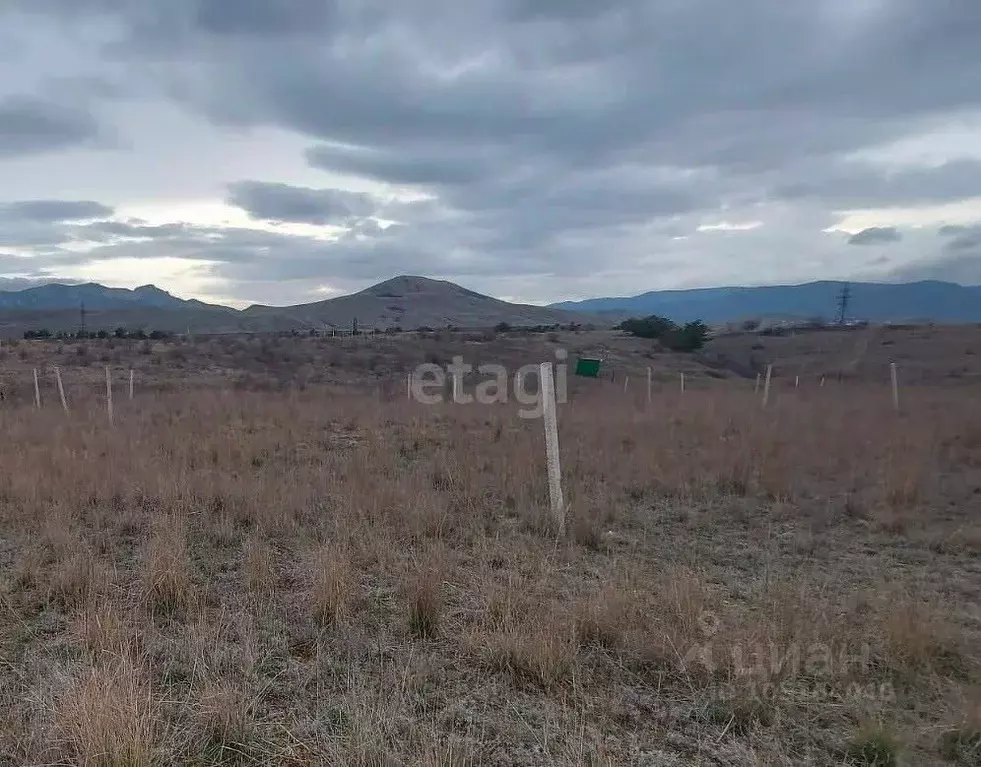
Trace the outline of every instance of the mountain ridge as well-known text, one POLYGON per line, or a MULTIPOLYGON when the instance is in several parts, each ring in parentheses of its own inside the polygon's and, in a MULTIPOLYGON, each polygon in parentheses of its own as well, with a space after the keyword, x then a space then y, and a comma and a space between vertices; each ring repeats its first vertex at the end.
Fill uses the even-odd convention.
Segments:
POLYGON ((443 327, 483 328, 505 323, 516 326, 533 326, 592 322, 597 318, 563 310, 505 302, 462 287, 451 282, 412 275, 399 275, 357 292, 320 301, 288 306, 251 305, 244 310, 177 297, 151 284, 135 288, 108 288, 97 283, 68 284, 52 283, 14 291, 0 291, 0 333, 9 337, 28 330, 73 331, 80 325, 82 304, 88 330, 122 328, 202 333, 267 332, 310 330, 350 329, 355 322, 363 329, 443 327))
POLYGON ((22 309, 29 310, 59 310, 71 308, 79 308, 84 304, 86 309, 102 310, 128 308, 132 306, 176 309, 188 306, 212 306, 216 308, 229 308, 205 304, 195 299, 181 299, 152 284, 142 285, 136 288, 111 288, 92 282, 75 284, 54 282, 14 291, 0 290, 0 310, 22 309))
POLYGON ((906 283, 889 283, 826 280, 787 285, 739 286, 653 291, 625 297, 608 297, 553 303, 552 308, 598 314, 637 315, 659 314, 677 321, 701 320, 710 323, 724 323, 769 316, 794 317, 804 319, 821 317, 826 319, 834 316, 838 299, 845 284, 851 289, 849 318, 878 322, 929 321, 946 323, 981 322, 981 286, 968 286, 936 280, 928 280, 906 283))
POLYGON ((136 288, 111 288, 95 283, 51 283, 13 291, 0 291, 0 333, 9 337, 30 330, 73 331, 80 325, 82 304, 88 329, 136 328, 209 333, 349 330, 356 321, 360 329, 443 327, 485 328, 504 323, 517 327, 576 323, 608 325, 624 317, 659 314, 680 322, 698 319, 714 325, 764 317, 798 318, 833 317, 842 287, 847 283, 851 289, 850 318, 876 322, 927 321, 946 323, 981 322, 981 286, 967 286, 936 280, 902 283, 824 281, 772 286, 732 286, 647 292, 631 297, 604 297, 539 306, 511 303, 472 291, 452 282, 413 275, 399 275, 350 294, 302 304, 283 306, 254 304, 242 310, 176 296, 150 283, 136 288))

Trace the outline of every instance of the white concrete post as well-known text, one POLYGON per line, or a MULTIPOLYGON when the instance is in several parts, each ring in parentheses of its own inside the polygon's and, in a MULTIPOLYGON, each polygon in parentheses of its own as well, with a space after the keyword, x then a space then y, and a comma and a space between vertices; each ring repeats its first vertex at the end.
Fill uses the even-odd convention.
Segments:
POLYGON ((557 417, 553 375, 551 363, 542 363, 540 367, 540 382, 543 410, 547 466, 552 514, 557 532, 561 537, 565 532, 565 507, 562 490, 557 423, 557 417))

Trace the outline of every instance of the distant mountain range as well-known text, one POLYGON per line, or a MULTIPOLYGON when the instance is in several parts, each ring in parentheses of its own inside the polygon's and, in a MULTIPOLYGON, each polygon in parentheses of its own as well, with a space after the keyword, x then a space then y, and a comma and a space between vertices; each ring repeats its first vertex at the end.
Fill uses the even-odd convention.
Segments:
POLYGON ((26 330, 75 331, 80 325, 83 304, 87 330, 124 328, 204 333, 265 332, 300 330, 350 330, 355 319, 362 330, 394 328, 413 329, 424 327, 439 329, 451 325, 463 328, 488 328, 504 322, 515 327, 603 321, 590 316, 552 308, 508 303, 466 289, 452 283, 415 276, 399 276, 356 293, 313 303, 283 307, 254 305, 242 310, 178 298, 150 284, 131 290, 106 287, 92 283, 77 285, 50 284, 18 291, 0 291, 0 335, 19 336, 26 330))
MULTIPOLYGON (((132 290, 107 287, 92 283, 76 285, 50 284, 18 291, 0 291, 0 334, 10 337, 22 335, 25 330, 74 331, 79 327, 83 303, 88 330, 124 328, 178 332, 215 333, 350 329, 355 318, 362 329, 434 327, 487 328, 502 323, 517 326, 587 323, 609 326, 625 317, 658 314, 679 322, 701 320, 714 325, 749 319, 832 318, 844 283, 828 281, 786 286, 734 287, 648 292, 634 297, 593 299, 541 307, 509 303, 465 289, 453 283, 416 276, 399 276, 356 293, 318 302, 284 307, 254 305, 242 310, 176 297, 150 284, 132 290)), ((981 322, 981 288, 934 281, 901 284, 851 283, 850 318, 878 322, 981 322)))
POLYGON ((19 310, 36 311, 78 308, 84 305, 87 310, 114 310, 138 308, 171 309, 201 308, 210 306, 199 301, 180 299, 150 284, 133 289, 110 288, 94 283, 76 285, 48 284, 17 291, 0 291, 0 310, 19 310))
MULTIPOLYGON (((713 324, 756 318, 833 318, 845 282, 821 281, 797 285, 750 287, 727 287, 685 290, 652 291, 631 297, 600 298, 551 304, 551 308, 613 316, 645 316, 655 314, 680 322, 699 320, 713 324)), ((941 323, 981 322, 981 286, 970 287, 939 281, 922 281, 913 283, 895 284, 854 282, 849 284, 851 294, 848 313, 850 318, 879 322, 912 322, 931 321, 941 323)))

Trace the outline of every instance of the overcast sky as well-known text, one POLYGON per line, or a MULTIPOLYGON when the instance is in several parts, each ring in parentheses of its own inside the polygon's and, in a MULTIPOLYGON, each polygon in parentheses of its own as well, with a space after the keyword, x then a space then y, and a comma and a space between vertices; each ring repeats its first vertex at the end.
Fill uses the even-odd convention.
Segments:
POLYGON ((934 278, 981 284, 981 2, 973 0, 492 0, 5 0, 0 6, 0 272, 2 288, 55 280, 92 280, 126 288, 152 282, 177 294, 238 305, 314 301, 405 273, 444 278, 505 299, 539 302, 694 286, 789 283, 824 278, 895 280, 934 278))

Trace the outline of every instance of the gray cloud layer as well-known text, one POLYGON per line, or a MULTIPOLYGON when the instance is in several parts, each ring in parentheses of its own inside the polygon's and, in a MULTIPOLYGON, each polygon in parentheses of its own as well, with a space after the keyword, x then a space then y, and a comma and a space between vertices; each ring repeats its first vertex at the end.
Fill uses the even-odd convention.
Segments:
POLYGON ((99 134, 98 124, 92 115, 86 111, 27 95, 11 95, 0 99, 0 157, 50 151, 84 144, 97 138, 99 134))
POLYGON ((113 208, 94 201, 30 200, 0 204, 0 221, 45 222, 49 223, 90 219, 105 219, 113 214, 113 208))
MULTIPOLYGON (((428 272, 528 298, 724 282, 752 283, 875 273, 872 257, 842 245, 878 243, 912 259, 913 241, 895 226, 870 226, 848 239, 823 234, 841 211, 948 203, 981 194, 981 144, 928 165, 897 165, 868 159, 866 151, 931 130, 981 107, 980 9, 970 0, 925 4, 917 0, 827 0, 821 3, 709 0, 657 4, 640 0, 479 0, 455 7, 429 0, 382 2, 223 0, 12 0, 21 21, 51 29, 62 23, 98 30, 100 61, 83 74, 117 100, 163 99, 225 131, 273 128, 303 136, 309 143, 304 157, 311 171, 324 173, 322 186, 305 185, 278 178, 232 177, 215 193, 256 220, 349 227, 333 242, 274 232, 111 223, 85 228, 60 225, 46 235, 35 220, 12 229, 6 244, 50 250, 79 237, 100 237, 99 258, 150 257, 166 253, 210 261, 214 277, 237 295, 252 295, 259 286, 295 281, 297 300, 308 282, 353 285, 403 272, 428 272), (730 221, 762 221, 753 231, 699 231, 699 225, 730 221), (378 195, 336 189, 337 177, 383 185, 378 195), (807 254, 805 271, 776 255, 790 250, 807 254), (383 229, 374 217, 398 222, 383 229)), ((0 156, 82 145, 99 135, 98 123, 84 104, 55 104, 12 95, 0 101, 0 156)), ((960 235, 934 248, 937 265, 971 242, 960 235)))
POLYGON ((975 226, 951 226, 943 227, 940 231, 941 235, 945 235, 950 237, 943 247, 947 253, 961 253, 965 251, 977 251, 981 258, 981 225, 975 226))
POLYGON ((229 204, 242 208, 253 218, 281 222, 288 222, 318 225, 339 225, 351 220, 367 216, 374 212, 377 206, 368 195, 347 192, 331 189, 319 189, 298 188, 286 184, 252 181, 239 181, 230 185, 228 199, 229 204))
POLYGON ((892 243, 900 241, 902 237, 901 233, 894 227, 870 227, 859 232, 851 236, 848 240, 849 245, 868 245, 892 243))

